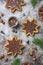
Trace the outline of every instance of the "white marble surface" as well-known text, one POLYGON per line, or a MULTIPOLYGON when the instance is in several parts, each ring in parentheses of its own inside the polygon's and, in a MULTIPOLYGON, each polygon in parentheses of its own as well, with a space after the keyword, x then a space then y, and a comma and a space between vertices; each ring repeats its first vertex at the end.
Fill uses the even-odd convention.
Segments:
MULTIPOLYGON (((43 4, 43 0, 37 4, 35 8, 32 7, 31 3, 30 3, 30 0, 24 0, 26 2, 26 5, 25 6, 22 6, 22 11, 20 12, 19 11, 16 11, 16 12, 12 13, 10 11, 10 10, 5 8, 5 5, 6 4, 4 0, 0 0, 0 13, 4 13, 4 16, 2 18, 5 23, 5 25, 2 24, 0 24, 0 32, 2 30, 6 34, 4 35, 0 33, 0 54, 3 54, 4 53, 7 56, 5 53, 6 51, 3 46, 5 44, 4 42, 6 41, 6 39, 12 37, 13 35, 16 35, 18 37, 22 38, 23 41, 23 44, 26 46, 26 48, 25 51, 23 55, 19 55, 17 57, 21 58, 21 61, 23 62, 27 60, 26 58, 28 56, 28 49, 32 49, 32 47, 34 47, 35 45, 33 46, 32 40, 34 37, 43 38, 43 21, 40 20, 38 16, 38 9, 43 4), (23 20, 25 20, 26 18, 28 18, 28 17, 32 19, 32 18, 35 18, 36 16, 38 24, 40 25, 39 33, 38 34, 35 34, 35 36, 34 37, 31 37, 29 36, 27 37, 20 29, 20 28, 17 28, 18 33, 14 33, 12 32, 12 28, 9 27, 8 25, 8 21, 10 17, 14 16, 17 17, 19 24, 21 25, 23 23, 23 20), (26 42, 27 40, 30 40, 30 45, 27 45, 27 43, 26 42), (25 14, 25 16, 22 15, 25 14), (25 55, 25 54, 27 54, 25 55), (27 55, 27 56, 26 56, 27 55), (25 57, 25 58, 24 57, 25 57)), ((9 60, 8 62, 5 62, 4 60, 0 60, 1 65, 11 65, 12 62, 15 58, 12 57, 12 56, 8 56, 9 60)), ((37 46, 38 49, 37 55, 40 54, 43 52, 43 50, 42 50, 37 46)), ((30 58, 27 59, 30 61, 30 58)))

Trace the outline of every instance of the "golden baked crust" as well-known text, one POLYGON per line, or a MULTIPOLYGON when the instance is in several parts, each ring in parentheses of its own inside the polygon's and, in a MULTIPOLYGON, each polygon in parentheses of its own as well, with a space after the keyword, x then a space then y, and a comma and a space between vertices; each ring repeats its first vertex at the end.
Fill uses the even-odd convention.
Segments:
POLYGON ((25 32, 26 35, 28 36, 28 35, 32 36, 36 33, 38 33, 38 29, 39 25, 38 26, 37 22, 35 18, 31 21, 30 19, 29 21, 29 18, 25 20, 22 24, 22 31, 25 32))
POLYGON ((13 37, 12 38, 7 40, 5 46, 4 44, 4 48, 7 50, 7 54, 12 54, 14 57, 18 54, 22 54, 22 49, 24 48, 24 44, 23 46, 20 38, 16 38, 15 36, 13 37))
POLYGON ((21 11, 22 10, 22 6, 25 5, 24 0, 6 0, 6 6, 4 7, 9 8, 10 8, 10 11, 13 12, 16 10, 21 11))

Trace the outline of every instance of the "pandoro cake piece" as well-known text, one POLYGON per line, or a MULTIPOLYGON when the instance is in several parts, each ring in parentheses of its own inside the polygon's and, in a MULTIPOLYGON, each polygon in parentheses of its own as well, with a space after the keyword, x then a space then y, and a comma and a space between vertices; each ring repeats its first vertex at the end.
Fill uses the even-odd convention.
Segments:
POLYGON ((39 24, 38 26, 37 21, 35 18, 31 21, 30 20, 29 18, 25 20, 22 24, 22 30, 28 37, 29 35, 32 36, 36 33, 38 33, 39 24))
POLYGON ((6 42, 4 46, 4 47, 7 51, 7 54, 10 54, 14 56, 14 57, 18 54, 22 54, 22 49, 24 48, 24 44, 23 46, 22 42, 20 38, 16 38, 15 36, 10 39, 6 40, 6 42))
POLYGON ((10 8, 10 11, 13 12, 16 10, 22 11, 20 10, 22 10, 22 6, 25 4, 24 1, 25 0, 6 0, 6 5, 5 6, 6 8, 10 8))

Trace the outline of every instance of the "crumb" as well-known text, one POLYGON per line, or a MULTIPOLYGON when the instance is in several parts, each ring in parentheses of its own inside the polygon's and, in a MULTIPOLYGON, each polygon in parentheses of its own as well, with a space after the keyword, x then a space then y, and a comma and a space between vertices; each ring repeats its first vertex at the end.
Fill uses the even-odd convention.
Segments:
POLYGON ((0 13, 0 17, 3 16, 5 15, 2 13, 0 13))
POLYGON ((4 55, 0 55, 0 59, 3 59, 4 57, 4 55))
POLYGON ((6 57, 3 58, 5 59, 3 60, 8 61, 8 58, 6 57))
POLYGON ((28 39, 27 44, 29 44, 29 40, 28 39))
POLYGON ((17 30, 13 30, 11 31, 17 33, 17 30))

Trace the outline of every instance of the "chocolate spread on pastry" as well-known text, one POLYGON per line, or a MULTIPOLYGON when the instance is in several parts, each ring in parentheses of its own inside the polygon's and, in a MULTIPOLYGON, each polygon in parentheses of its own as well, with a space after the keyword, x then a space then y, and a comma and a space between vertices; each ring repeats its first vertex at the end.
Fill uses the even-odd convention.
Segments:
POLYGON ((23 23, 22 27, 22 31, 26 33, 26 35, 34 35, 34 33, 38 32, 38 26, 35 19, 34 19, 31 21, 28 20, 28 19, 23 23))
POLYGON ((17 21, 15 17, 11 17, 9 20, 9 22, 8 22, 10 27, 15 26, 17 21))
POLYGON ((14 36, 12 40, 7 40, 8 43, 5 44, 4 46, 7 49, 7 54, 12 54, 13 56, 16 56, 17 54, 21 54, 23 52, 20 50, 23 49, 25 47, 21 44, 21 40, 20 39, 19 40, 16 38, 14 36), (9 44, 8 44, 9 43, 9 44))
POLYGON ((36 25, 34 24, 34 20, 31 22, 27 23, 24 29, 26 29, 27 34, 29 32, 32 34, 35 29, 36 25))
POLYGON ((43 4, 39 9, 39 16, 42 21, 43 19, 43 4))
POLYGON ((10 8, 11 12, 14 12, 16 10, 21 10, 21 6, 24 5, 24 0, 6 0, 6 8, 10 8))

